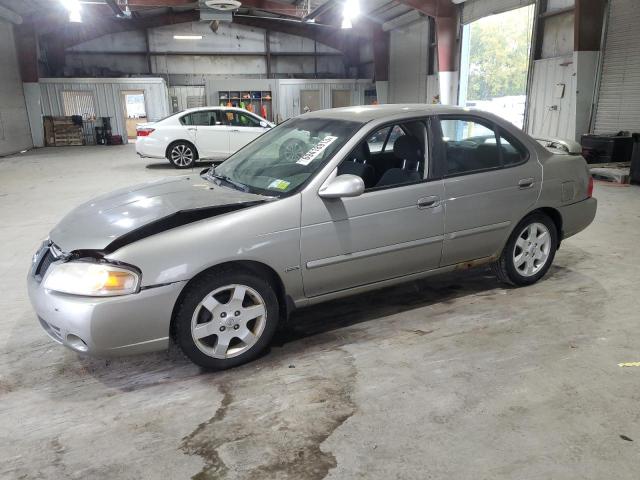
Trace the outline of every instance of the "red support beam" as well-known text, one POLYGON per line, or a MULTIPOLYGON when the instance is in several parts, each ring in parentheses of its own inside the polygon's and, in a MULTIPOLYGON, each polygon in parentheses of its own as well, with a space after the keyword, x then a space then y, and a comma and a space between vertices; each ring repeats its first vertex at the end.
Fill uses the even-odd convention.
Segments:
POLYGON ((457 61, 457 55, 458 49, 457 45, 458 19, 455 17, 444 17, 440 16, 435 18, 438 59, 438 70, 441 72, 450 72, 458 70, 457 61))
POLYGON ((293 4, 285 3, 272 0, 242 0, 242 7, 260 10, 280 15, 291 17, 302 18, 304 15, 304 11, 293 4))
POLYGON ((390 34, 382 29, 381 25, 377 24, 372 29, 373 54, 374 68, 374 81, 389 81, 389 66, 390 44, 390 34))
POLYGON ((457 9, 456 5, 451 2, 451 0, 394 0, 399 3, 412 8, 428 16, 435 17, 453 17, 456 15, 457 9))
POLYGON ((23 82, 37 82, 39 78, 38 51, 38 42, 36 33, 33 24, 23 23, 23 24, 14 26, 15 42, 21 77, 23 82))
POLYGON ((604 12, 606 0, 576 0, 574 14, 574 51, 599 51, 604 19, 604 12))

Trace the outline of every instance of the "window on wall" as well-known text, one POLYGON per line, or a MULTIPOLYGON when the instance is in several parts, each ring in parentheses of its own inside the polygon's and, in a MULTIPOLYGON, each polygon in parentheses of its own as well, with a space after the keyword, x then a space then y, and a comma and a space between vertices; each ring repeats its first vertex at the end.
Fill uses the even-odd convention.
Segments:
POLYGON ((85 120, 94 120, 96 117, 96 112, 94 102, 94 97, 92 92, 80 91, 62 91, 62 97, 64 116, 81 116, 85 120))

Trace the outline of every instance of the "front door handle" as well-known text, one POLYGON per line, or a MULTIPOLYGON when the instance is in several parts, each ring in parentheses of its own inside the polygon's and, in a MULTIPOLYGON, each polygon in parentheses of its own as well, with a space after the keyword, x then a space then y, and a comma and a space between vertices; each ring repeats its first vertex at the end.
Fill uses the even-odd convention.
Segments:
POLYGON ((229 131, 234 132, 239 132, 239 129, 232 129, 229 131))
POLYGON ((527 179, 523 179, 519 180, 518 185, 520 189, 524 189, 532 187, 534 183, 534 179, 532 178, 525 178, 527 179))
POLYGON ((439 197, 435 196, 430 196, 421 198, 417 201, 417 205, 419 209, 431 208, 437 206, 439 203, 439 197))
POLYGON ((188 130, 191 131, 195 131, 198 130, 194 127, 188 127, 188 130))

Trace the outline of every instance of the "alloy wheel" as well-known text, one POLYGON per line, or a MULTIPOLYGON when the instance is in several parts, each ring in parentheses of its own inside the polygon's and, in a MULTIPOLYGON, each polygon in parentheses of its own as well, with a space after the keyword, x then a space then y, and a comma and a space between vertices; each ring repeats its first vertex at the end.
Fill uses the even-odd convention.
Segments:
POLYGON ((188 145, 180 144, 173 147, 171 151, 171 156, 173 163, 180 167, 184 167, 189 165, 193 162, 194 154, 192 149, 188 145))
POLYGON ((513 255, 513 263, 518 273, 525 277, 530 277, 536 275, 545 265, 549 259, 551 251, 551 235, 547 227, 543 223, 536 222, 528 225, 523 229, 516 240, 513 255))
POLYGON ((213 358, 224 359, 235 357, 244 353, 257 343, 265 328, 267 312, 265 302, 259 293, 251 287, 244 285, 234 284, 218 288, 207 295, 197 306, 193 314, 191 324, 191 333, 194 343, 201 352, 213 358))

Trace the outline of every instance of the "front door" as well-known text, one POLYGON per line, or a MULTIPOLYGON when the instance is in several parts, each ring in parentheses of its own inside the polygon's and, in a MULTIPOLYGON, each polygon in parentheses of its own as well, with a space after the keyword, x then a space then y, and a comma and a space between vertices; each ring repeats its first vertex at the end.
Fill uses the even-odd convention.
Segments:
POLYGON ((220 110, 200 110, 181 117, 181 121, 187 130, 190 136, 195 135, 195 142, 200 158, 204 158, 225 159, 229 154, 229 130, 225 123, 221 120, 222 115, 220 110))
POLYGON ((234 153, 252 141, 266 131, 269 127, 264 127, 260 125, 260 120, 252 115, 240 111, 230 110, 226 110, 226 118, 229 125, 230 145, 230 154, 234 153))
POLYGON ((439 122, 432 122, 437 153, 436 161, 444 178, 444 206, 446 213, 446 225, 442 259, 442 266, 488 257, 499 253, 511 230, 535 204, 541 187, 542 170, 536 158, 530 158, 525 147, 514 137, 503 129, 485 120, 469 116, 442 116, 439 122))
POLYGON ((416 157, 406 158, 412 149, 393 148, 389 151, 379 148, 373 154, 370 147, 388 138, 389 132, 399 130, 392 125, 373 133, 344 160, 332 175, 347 174, 362 176, 366 191, 359 198, 323 199, 313 191, 303 197, 301 239, 301 252, 304 287, 306 296, 311 297, 437 268, 440 261, 445 216, 440 201, 444 193, 442 180, 429 181, 425 160, 426 130, 423 121, 399 126, 403 136, 410 137, 400 142, 414 148, 416 157))

